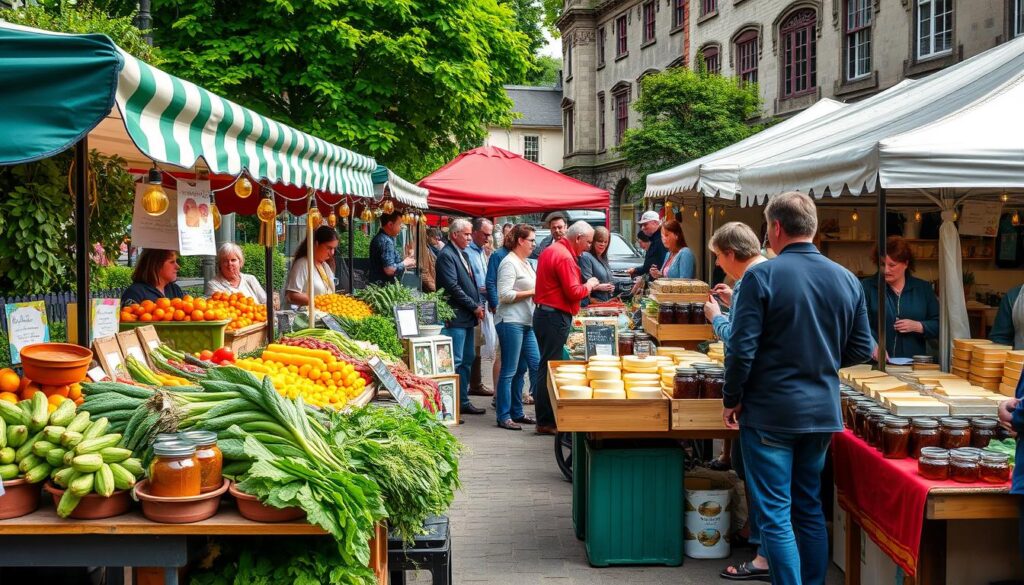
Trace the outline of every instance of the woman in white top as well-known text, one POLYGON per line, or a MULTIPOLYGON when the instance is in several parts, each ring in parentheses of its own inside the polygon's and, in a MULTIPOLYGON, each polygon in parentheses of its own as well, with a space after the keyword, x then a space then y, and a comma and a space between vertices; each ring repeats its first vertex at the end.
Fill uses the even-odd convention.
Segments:
POLYGON ((313 232, 314 241, 312 269, 307 254, 307 242, 305 238, 296 251, 289 274, 286 286, 286 300, 293 305, 302 306, 307 306, 309 302, 308 289, 309 278, 313 279, 314 295, 321 295, 335 292, 334 273, 332 268, 334 253, 338 246, 338 235, 334 228, 323 224, 313 232))
POLYGON ((242 249, 235 243, 228 242, 223 244, 218 248, 216 262, 218 273, 215 277, 208 281, 205 288, 205 295, 208 297, 217 292, 224 292, 229 294, 238 293, 254 299, 256 303, 262 305, 266 303, 266 292, 258 279, 253 275, 240 272, 244 266, 244 255, 242 249))
POLYGON ((536 274, 533 268, 527 260, 536 246, 535 228, 525 224, 520 224, 511 228, 502 245, 511 252, 499 264, 497 280, 497 290, 499 301, 495 316, 496 326, 500 347, 501 365, 496 396, 497 426, 509 430, 522 430, 521 424, 535 424, 535 420, 526 416, 523 410, 522 395, 525 373, 530 370, 531 385, 537 381, 540 358, 538 345, 532 328, 536 274))

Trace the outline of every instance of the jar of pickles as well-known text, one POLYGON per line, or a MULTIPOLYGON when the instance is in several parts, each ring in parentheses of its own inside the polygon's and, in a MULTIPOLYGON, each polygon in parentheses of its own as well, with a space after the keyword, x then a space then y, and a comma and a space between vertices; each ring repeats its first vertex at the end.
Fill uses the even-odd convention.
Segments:
POLYGON ((996 436, 998 420, 989 418, 976 418, 971 421, 971 440, 970 445, 976 448, 985 449, 996 436))
POLYGON ((186 441, 165 441, 154 443, 153 448, 154 457, 149 468, 149 490, 152 495, 162 497, 181 497, 198 496, 201 492, 201 473, 200 466, 196 453, 196 446, 186 441))
POLYGON ((980 457, 980 466, 979 475, 981 480, 985 482, 998 484, 1008 482, 1010 478, 1009 454, 987 451, 983 451, 980 457))
POLYGON ((963 419, 948 417, 940 419, 940 424, 942 447, 949 450, 970 446, 971 442, 971 429, 968 421, 963 419))
POLYGON ((617 346, 619 357, 633 355, 634 349, 634 333, 630 331, 625 331, 620 333, 619 332, 617 346))
POLYGON ((221 487, 223 480, 222 472, 223 464, 223 455, 217 444, 217 435, 214 431, 189 431, 181 433, 182 439, 194 444, 196 448, 196 457, 200 465, 201 489, 202 493, 213 491, 221 487))
POLYGON ((690 305, 687 303, 676 303, 674 306, 674 324, 688 324, 690 320, 690 305))
POLYGON ((715 399, 721 399, 723 396, 723 389, 725 381, 725 373, 723 368, 717 367, 709 368, 704 371, 704 379, 701 394, 702 398, 715 399))
POLYGON ((912 424, 910 442, 910 456, 916 458, 920 457, 922 449, 928 447, 941 447, 941 435, 938 421, 930 418, 914 418, 912 424))
POLYGON ((882 439, 882 451, 884 458, 893 459, 902 459, 909 457, 909 445, 911 433, 909 419, 891 416, 887 416, 883 418, 882 439))
POLYGON ((963 483, 973 483, 979 481, 980 475, 980 454, 972 450, 958 449, 950 450, 950 479, 963 483))
POLYGON ((677 367, 675 373, 673 380, 673 399, 697 399, 701 398, 701 383, 696 369, 688 367, 677 367))
POLYGON ((660 325, 675 324, 675 305, 672 303, 659 303, 657 323, 660 325))
POLYGON ((949 479, 949 472, 950 456, 948 451, 939 447, 923 447, 918 460, 918 470, 919 474, 926 479, 937 481, 944 481, 949 479))
POLYGON ((692 303, 690 306, 690 319, 688 323, 702 325, 706 324, 704 314, 704 303, 692 303))

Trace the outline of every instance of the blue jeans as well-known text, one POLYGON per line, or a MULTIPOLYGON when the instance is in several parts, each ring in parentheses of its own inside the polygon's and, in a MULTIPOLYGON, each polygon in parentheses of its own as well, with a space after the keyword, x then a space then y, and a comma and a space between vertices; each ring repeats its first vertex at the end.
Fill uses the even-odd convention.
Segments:
POLYGON ((536 339, 531 326, 521 324, 501 322, 497 324, 496 328, 500 345, 501 366, 496 391, 496 416, 499 423, 511 419, 523 418, 524 414, 522 400, 522 392, 524 384, 524 377, 527 371, 531 371, 531 386, 535 385, 537 367, 540 358, 536 339))
POLYGON ((459 377, 460 401, 463 407, 471 405, 469 397, 471 368, 475 357, 474 328, 445 327, 441 332, 453 339, 453 355, 456 373, 459 377))
POLYGON ((748 542, 755 546, 756 555, 761 556, 766 556, 761 547, 761 537, 756 507, 756 501, 752 494, 746 477, 745 468, 743 457, 742 445, 739 439, 732 440, 731 455, 732 466, 738 477, 744 481, 747 501, 748 513, 747 525, 749 530, 748 542))
POLYGON ((748 490, 753 496, 756 504, 753 508, 760 528, 761 548, 771 567, 773 585, 821 585, 825 583, 828 564, 828 542, 820 495, 820 477, 832 433, 785 433, 740 427, 740 438, 748 490))

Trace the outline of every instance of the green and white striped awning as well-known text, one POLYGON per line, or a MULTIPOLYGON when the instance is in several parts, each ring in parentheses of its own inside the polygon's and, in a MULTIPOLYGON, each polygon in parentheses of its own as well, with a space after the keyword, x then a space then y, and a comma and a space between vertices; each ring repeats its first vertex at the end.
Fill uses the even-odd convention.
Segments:
POLYGON ((236 175, 246 170, 253 178, 338 194, 372 197, 375 161, 277 122, 136 59, 102 35, 64 35, 0 22, 0 87, 6 88, 0 95, 0 165, 41 159, 66 149, 88 134, 91 147, 108 154, 118 154, 135 164, 149 159, 189 170, 201 157, 213 173, 236 175))

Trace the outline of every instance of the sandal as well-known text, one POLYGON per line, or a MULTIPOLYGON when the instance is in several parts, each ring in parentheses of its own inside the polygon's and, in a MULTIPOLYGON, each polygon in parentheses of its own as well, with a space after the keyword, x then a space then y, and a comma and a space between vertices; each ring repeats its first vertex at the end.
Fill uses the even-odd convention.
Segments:
POLYGON ((720 572, 720 577, 727 580, 736 581, 771 581, 770 569, 760 569, 756 567, 750 562, 743 562, 738 565, 733 567, 728 567, 724 570, 720 572), (728 568, 733 568, 736 572, 729 572, 728 568))

